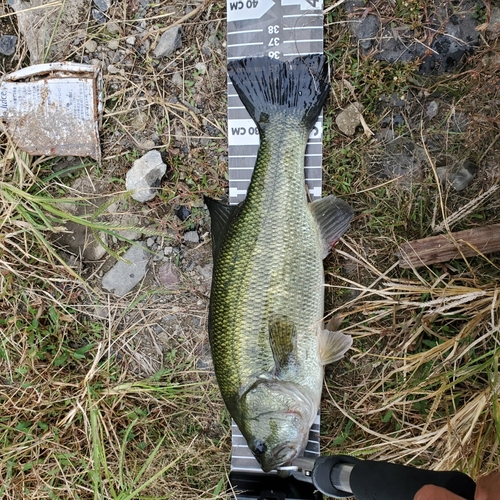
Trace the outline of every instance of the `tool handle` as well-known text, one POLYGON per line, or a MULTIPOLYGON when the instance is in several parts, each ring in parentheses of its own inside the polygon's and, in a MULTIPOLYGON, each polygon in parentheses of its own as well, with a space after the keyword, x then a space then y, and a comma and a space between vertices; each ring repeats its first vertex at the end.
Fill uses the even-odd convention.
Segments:
POLYGON ((342 498, 354 495, 359 500, 413 500, 415 494, 423 486, 429 484, 442 487, 467 500, 474 500, 475 488, 475 482, 467 475, 458 471, 432 471, 380 461, 365 461, 346 456, 338 455, 331 457, 321 457, 316 463, 312 474, 313 484, 326 495, 342 498), (343 482, 351 487, 349 492, 339 490, 334 486, 339 484, 338 479, 339 466, 345 464, 352 464, 346 468, 347 474, 343 482))

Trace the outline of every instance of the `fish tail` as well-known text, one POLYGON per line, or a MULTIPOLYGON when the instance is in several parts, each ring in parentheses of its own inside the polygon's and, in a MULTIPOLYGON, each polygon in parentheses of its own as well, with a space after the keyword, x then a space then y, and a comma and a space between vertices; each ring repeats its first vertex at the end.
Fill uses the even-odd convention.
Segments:
POLYGON ((228 74, 240 98, 251 116, 261 131, 265 130, 266 126, 272 122, 274 117, 294 118, 310 132, 317 119, 328 96, 330 87, 328 76, 328 68, 325 55, 319 54, 314 54, 305 56, 300 56, 290 61, 283 62, 269 57, 252 57, 231 61, 228 65, 228 74))

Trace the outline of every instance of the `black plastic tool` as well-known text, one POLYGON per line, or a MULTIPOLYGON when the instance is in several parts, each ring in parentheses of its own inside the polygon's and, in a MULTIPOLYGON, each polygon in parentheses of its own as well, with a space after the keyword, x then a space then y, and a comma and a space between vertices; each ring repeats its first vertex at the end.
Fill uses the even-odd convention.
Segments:
POLYGON ((248 492, 236 495, 237 499, 246 500, 256 499, 261 500, 319 499, 321 493, 329 497, 340 498, 354 497, 358 500, 412 500, 419 489, 428 484, 442 487, 467 500, 474 500, 476 483, 467 475, 458 471, 433 471, 381 461, 362 460, 344 455, 335 455, 316 458, 298 458, 291 465, 279 468, 278 473, 253 475, 251 481, 244 473, 230 479, 235 490, 248 492), (299 487, 302 481, 304 488, 299 487))
POLYGON ((474 500, 475 482, 467 475, 458 471, 430 471, 383 461, 361 460, 353 457, 341 455, 326 457, 321 457, 315 460, 299 459, 290 467, 282 468, 281 473, 287 473, 292 475, 297 479, 311 482, 319 491, 328 496, 338 498, 355 497, 359 500, 413 500, 415 494, 422 486, 430 484, 442 487, 467 500, 474 500))

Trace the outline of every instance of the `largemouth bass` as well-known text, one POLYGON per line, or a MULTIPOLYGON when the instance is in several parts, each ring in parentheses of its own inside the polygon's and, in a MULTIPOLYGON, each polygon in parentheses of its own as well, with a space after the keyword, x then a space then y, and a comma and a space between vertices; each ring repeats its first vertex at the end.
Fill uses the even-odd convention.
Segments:
POLYGON ((310 428, 319 408, 325 365, 341 358, 351 345, 351 336, 323 330, 324 296, 324 272, 322 262, 334 243, 348 228, 354 211, 348 204, 332 196, 311 203, 307 202, 304 177, 304 155, 309 134, 329 93, 328 70, 323 55, 314 55, 283 62, 266 57, 250 58, 229 62, 228 72, 238 94, 259 129, 260 147, 246 199, 234 208, 206 198, 211 216, 214 266, 209 315, 209 336, 216 377, 225 403, 264 472, 288 464, 305 449, 310 428))

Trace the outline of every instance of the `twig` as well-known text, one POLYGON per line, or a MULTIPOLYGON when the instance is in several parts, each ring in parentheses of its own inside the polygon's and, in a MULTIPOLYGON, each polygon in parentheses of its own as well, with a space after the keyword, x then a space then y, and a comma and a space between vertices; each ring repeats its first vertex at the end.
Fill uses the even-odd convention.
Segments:
POLYGON ((167 29, 182 24, 187 20, 196 15, 202 10, 206 7, 210 0, 204 0, 203 3, 178 20, 169 25, 167 29))

